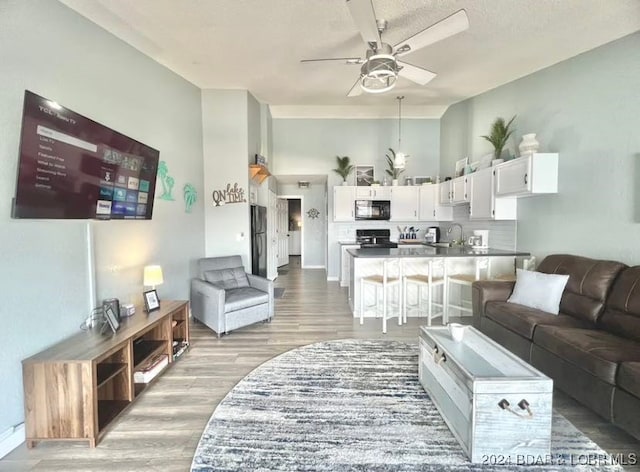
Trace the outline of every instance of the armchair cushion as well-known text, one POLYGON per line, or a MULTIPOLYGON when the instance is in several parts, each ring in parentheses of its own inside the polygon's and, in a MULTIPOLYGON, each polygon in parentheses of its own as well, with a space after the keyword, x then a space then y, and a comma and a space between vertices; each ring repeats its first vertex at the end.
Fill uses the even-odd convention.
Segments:
POLYGON ((235 267, 231 268, 208 270, 204 271, 204 279, 208 282, 218 287, 226 290, 247 287, 249 287, 249 282, 247 276, 243 267, 235 267))
POLYGON ((227 313, 239 310, 257 305, 264 304, 269 302, 269 294, 251 287, 239 287, 241 288, 226 289, 226 300, 224 306, 224 312, 227 313))

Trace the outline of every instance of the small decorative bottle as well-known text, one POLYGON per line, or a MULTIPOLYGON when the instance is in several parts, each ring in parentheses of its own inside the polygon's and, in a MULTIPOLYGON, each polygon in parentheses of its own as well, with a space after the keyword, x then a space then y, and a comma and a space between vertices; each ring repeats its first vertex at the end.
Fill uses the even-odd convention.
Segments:
POLYGON ((520 156, 532 155, 532 154, 536 153, 539 148, 539 143, 536 139, 536 135, 537 134, 533 133, 523 135, 521 143, 519 145, 520 156))

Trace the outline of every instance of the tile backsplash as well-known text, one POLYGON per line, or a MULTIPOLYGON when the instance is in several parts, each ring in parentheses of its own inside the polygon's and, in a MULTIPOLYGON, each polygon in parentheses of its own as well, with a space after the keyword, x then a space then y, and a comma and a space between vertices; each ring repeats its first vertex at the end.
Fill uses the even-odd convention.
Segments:
MULTIPOLYGON (((471 236, 474 230, 489 230, 489 246, 497 249, 514 250, 516 246, 516 221, 499 221, 469 220, 468 213, 468 205, 455 206, 453 211, 454 221, 462 226, 465 237, 471 236)), ((356 229, 389 229, 393 240, 397 240, 401 229, 412 227, 418 228, 417 239, 424 239, 426 228, 430 226, 440 226, 442 240, 450 240, 452 235, 446 233, 452 222, 400 222, 378 221, 360 221, 356 222, 335 223, 338 241, 354 241, 356 229)), ((458 230, 454 229, 453 237, 458 238, 458 230)))

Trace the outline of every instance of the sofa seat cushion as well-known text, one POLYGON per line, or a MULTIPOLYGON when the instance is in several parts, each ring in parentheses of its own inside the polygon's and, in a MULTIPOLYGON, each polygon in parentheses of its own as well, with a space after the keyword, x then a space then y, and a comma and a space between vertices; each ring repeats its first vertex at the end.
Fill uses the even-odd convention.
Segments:
POLYGON ((640 398, 640 362, 625 362, 620 365, 617 381, 619 387, 639 398, 640 398))
POLYGON ((230 289, 225 291, 225 304, 224 309, 225 313, 236 311, 262 304, 265 304, 269 302, 269 297, 268 293, 249 287, 243 287, 241 288, 230 289))
POLYGON ((547 326, 537 326, 534 335, 534 343, 563 359, 590 373, 596 377, 610 384, 615 385, 618 366, 622 361, 640 361, 640 344, 622 338, 601 330, 591 329, 570 328, 547 326))
POLYGON ((534 331, 537 325, 548 325, 568 327, 589 328, 590 324, 587 322, 561 313, 557 316, 534 308, 508 302, 503 302, 493 301, 487 303, 485 309, 486 316, 504 327, 532 341, 534 335, 534 331))

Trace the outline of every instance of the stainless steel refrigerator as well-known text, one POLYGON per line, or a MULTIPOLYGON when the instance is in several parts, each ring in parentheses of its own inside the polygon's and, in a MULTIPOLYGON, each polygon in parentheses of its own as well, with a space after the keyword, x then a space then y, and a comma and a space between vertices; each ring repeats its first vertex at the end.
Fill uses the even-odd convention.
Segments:
POLYGON ((266 277, 267 273, 267 208, 262 206, 251 205, 251 239, 252 261, 252 274, 266 277))

